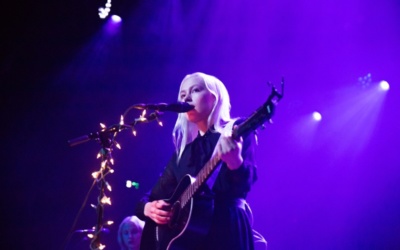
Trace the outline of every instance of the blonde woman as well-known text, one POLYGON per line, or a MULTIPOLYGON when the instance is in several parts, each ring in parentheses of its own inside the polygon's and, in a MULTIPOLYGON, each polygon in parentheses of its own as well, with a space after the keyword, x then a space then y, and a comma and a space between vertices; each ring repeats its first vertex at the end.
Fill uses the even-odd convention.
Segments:
POLYGON ((245 200, 251 186, 256 179, 256 169, 254 155, 255 140, 253 134, 233 139, 231 133, 234 126, 241 123, 244 119, 232 119, 230 115, 230 99, 227 89, 219 79, 211 75, 197 72, 184 77, 179 88, 178 101, 185 102, 193 106, 193 110, 179 114, 173 132, 173 140, 176 150, 154 187, 138 204, 136 213, 142 219, 147 221, 144 229, 141 250, 163 249, 228 250, 250 250, 254 249, 252 229, 250 217, 246 208, 247 204, 245 200), (180 210, 179 206, 190 195, 184 193, 172 203, 170 197, 180 192, 180 180, 188 180, 189 191, 197 190, 184 209, 180 210), (213 173, 200 172, 211 158, 215 159, 217 155, 221 160, 213 173), (198 176, 197 183, 191 183, 192 178, 188 178, 187 175, 194 177, 198 175, 205 176, 204 183, 198 176), (195 187, 200 182, 201 186, 195 187))

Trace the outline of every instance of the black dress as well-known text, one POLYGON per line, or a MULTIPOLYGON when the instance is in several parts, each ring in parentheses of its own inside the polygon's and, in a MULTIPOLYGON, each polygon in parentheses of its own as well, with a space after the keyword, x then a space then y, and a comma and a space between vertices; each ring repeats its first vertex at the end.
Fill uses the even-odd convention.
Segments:
MULTIPOLYGON (((254 135, 250 134, 244 138, 242 150, 243 163, 237 170, 229 170, 225 164, 222 164, 217 178, 211 189, 205 184, 198 193, 204 196, 211 197, 214 201, 214 210, 211 222, 211 226, 206 238, 195 244, 189 249, 204 250, 219 250, 223 249, 236 250, 250 250, 254 249, 252 228, 245 200, 251 186, 256 179, 255 152, 255 144, 254 135)), ((145 204, 150 201, 170 198, 181 179, 186 175, 196 176, 209 159, 220 136, 220 133, 209 130, 202 136, 199 134, 195 140, 186 146, 182 154, 179 164, 177 164, 176 154, 174 154, 158 181, 149 194, 142 198, 137 207, 136 213, 140 219, 147 219, 143 213, 145 204)), ((143 246, 148 242, 154 241, 154 238, 148 239, 144 231, 142 239, 142 249, 149 250, 143 246)))

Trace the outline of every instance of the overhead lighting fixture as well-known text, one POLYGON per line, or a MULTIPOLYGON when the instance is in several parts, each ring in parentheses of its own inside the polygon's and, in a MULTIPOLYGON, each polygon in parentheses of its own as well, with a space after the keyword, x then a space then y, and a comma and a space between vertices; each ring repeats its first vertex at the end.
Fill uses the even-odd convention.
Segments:
POLYGON ((101 7, 97 10, 99 10, 99 13, 98 14, 101 19, 105 19, 109 14, 111 10, 111 0, 107 0, 107 4, 106 2, 105 7, 101 7))
POLYGON ((388 82, 384 80, 380 81, 379 85, 381 89, 382 90, 386 91, 389 90, 390 86, 388 82))

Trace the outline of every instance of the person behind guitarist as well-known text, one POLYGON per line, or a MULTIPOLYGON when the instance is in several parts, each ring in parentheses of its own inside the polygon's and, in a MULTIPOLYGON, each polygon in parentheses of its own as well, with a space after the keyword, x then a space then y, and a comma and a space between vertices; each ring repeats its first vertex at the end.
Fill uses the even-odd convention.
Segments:
POLYGON ((255 137, 253 132, 236 140, 231 137, 232 127, 241 123, 243 119, 232 119, 230 115, 230 99, 227 89, 221 81, 212 75, 197 72, 188 75, 182 80, 179 91, 178 100, 194 106, 193 110, 179 114, 173 132, 173 139, 176 150, 154 187, 138 203, 136 209, 137 216, 146 222, 141 241, 141 250, 166 249, 158 243, 156 225, 166 226, 170 222, 172 214, 171 205, 165 200, 172 196, 180 180, 186 175, 196 176, 201 168, 205 165, 212 155, 214 148, 222 160, 222 164, 217 175, 211 175, 210 180, 214 179, 214 183, 204 183, 193 198, 200 200, 211 200, 213 205, 213 212, 210 219, 210 226, 202 238, 196 239, 188 239, 190 244, 179 249, 208 250, 219 250, 223 249, 236 250, 254 250, 253 235, 248 206, 245 200, 251 186, 256 180, 255 149, 255 137))
POLYGON ((128 216, 123 219, 119 226, 117 239, 120 247, 120 250, 139 250, 141 237, 144 225, 144 221, 140 220, 137 216, 128 216))

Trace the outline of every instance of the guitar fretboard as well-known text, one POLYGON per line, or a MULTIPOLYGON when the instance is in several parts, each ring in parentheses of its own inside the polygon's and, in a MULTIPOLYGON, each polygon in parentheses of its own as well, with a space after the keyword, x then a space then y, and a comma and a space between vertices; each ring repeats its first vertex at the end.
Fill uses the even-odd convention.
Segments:
POLYGON ((211 157, 211 158, 200 171, 196 177, 195 176, 195 181, 185 189, 185 190, 182 194, 179 200, 182 208, 186 205, 201 186, 207 179, 216 167, 221 159, 220 159, 219 155, 215 155, 211 157))

